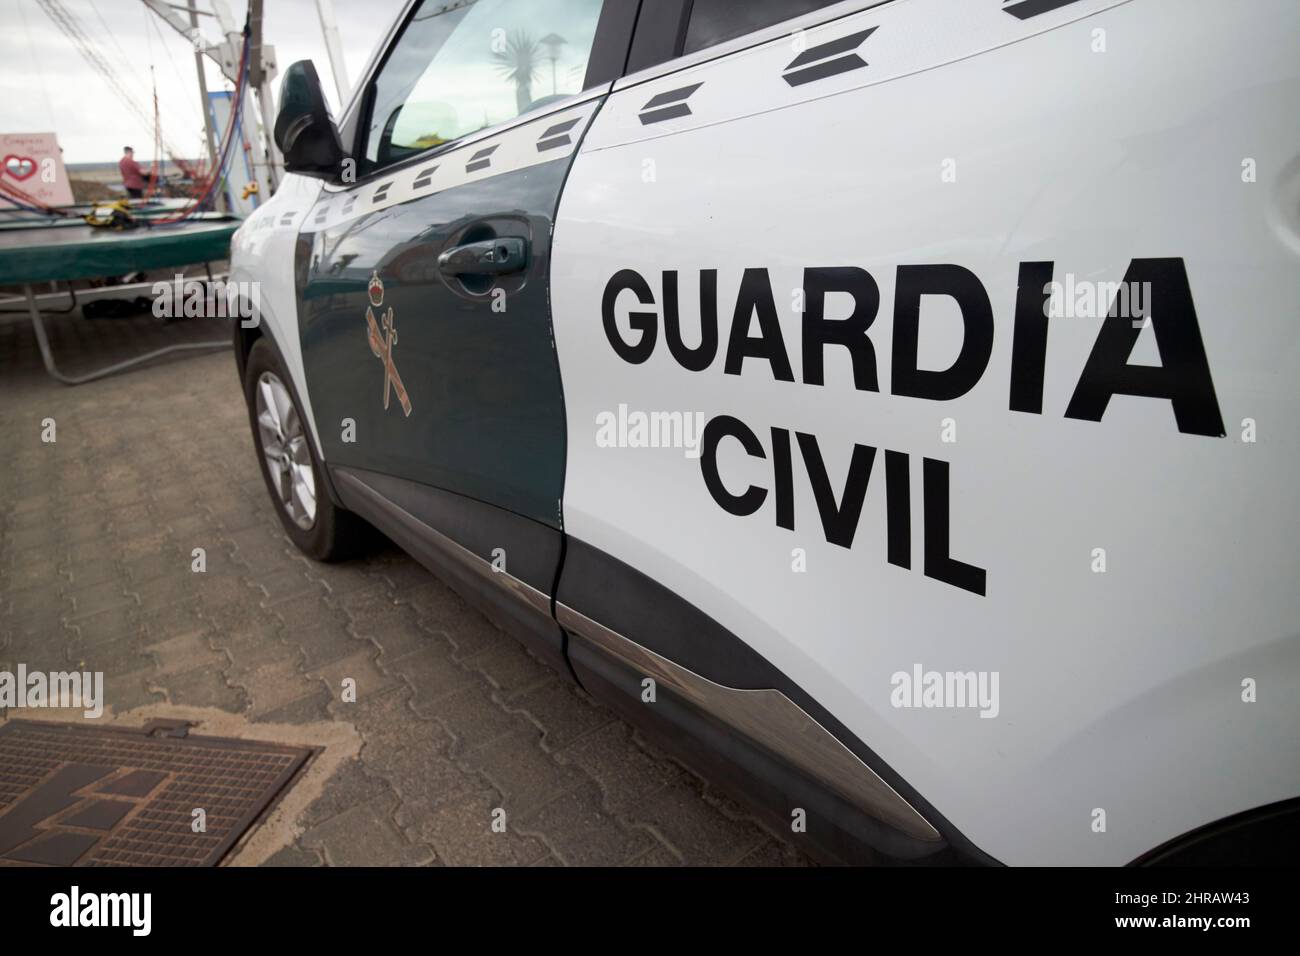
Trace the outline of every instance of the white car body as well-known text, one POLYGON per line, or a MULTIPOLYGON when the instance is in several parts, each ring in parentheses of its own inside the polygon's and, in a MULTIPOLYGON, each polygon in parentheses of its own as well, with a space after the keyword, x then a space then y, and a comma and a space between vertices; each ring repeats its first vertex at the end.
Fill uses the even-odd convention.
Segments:
MULTIPOLYGON (((1300 794, 1300 495, 1300 353, 1296 336, 1300 279, 1300 8, 1291 0, 1071 0, 1021 18, 998 0, 845 2, 615 80, 577 147, 554 221, 549 299, 568 430, 562 531, 633 567, 736 635, 823 706, 985 854, 1006 864, 1124 864, 1196 827, 1300 794), (992 349, 976 382, 949 399, 913 397, 893 373, 908 364, 899 268, 953 266, 977 280, 992 313, 992 349), (867 335, 874 354, 875 388, 857 386, 847 347, 824 346, 824 384, 809 383, 803 345, 808 268, 865 269, 880 295, 867 335), (1155 280, 1126 365, 1193 370, 1199 340, 1212 386, 1179 400, 1116 390, 1090 418, 1075 390, 1115 382, 1114 363, 1087 371, 1115 286, 1129 276, 1155 280), (758 455, 730 435, 718 444, 716 466, 729 495, 762 488, 763 504, 743 518, 718 506, 703 480, 701 459, 678 448, 606 447, 597 432, 618 409, 736 418, 759 439, 758 455), (838 502, 856 445, 877 450, 851 547, 829 542, 797 432, 813 436, 838 502), (778 362, 751 353, 725 372, 738 290, 746 270, 764 270, 792 380, 778 378, 778 362), (719 345, 708 367, 690 372, 669 354, 663 324, 664 272, 676 272, 685 343, 699 342, 703 271, 716 269, 719 345), (900 706, 899 674, 978 673, 997 681, 993 706, 900 706), (615 289, 614 314, 624 348, 645 340, 628 313, 650 313, 659 339, 642 362, 619 357, 601 323, 610 278, 626 269, 644 277, 654 302, 615 289), (1038 288, 1019 289, 1024 263, 1046 263, 1074 308, 1049 318, 1041 358, 1029 322, 1013 369, 1017 319, 1043 304, 1038 288), (788 80, 807 51, 863 34, 848 50, 867 66, 805 83, 788 80), (933 471, 932 520, 948 501, 947 555, 927 554, 925 459, 948 464, 945 496, 933 471), (789 431, 792 527, 780 527, 773 428, 789 431), (687 114, 648 124, 650 101, 689 88, 687 114), (910 542, 908 567, 888 561, 889 515, 910 542), (886 451, 907 474, 888 490, 886 451)), ((285 357, 315 430, 298 336, 293 247, 321 187, 292 175, 236 237, 232 279, 260 281, 264 321, 285 357)), ((942 372, 958 360, 967 334, 956 299, 931 292, 920 296, 916 369, 942 372)), ((853 302, 839 291, 825 297, 826 319, 846 319, 853 302)), ((744 309, 742 335, 774 343, 744 309)))

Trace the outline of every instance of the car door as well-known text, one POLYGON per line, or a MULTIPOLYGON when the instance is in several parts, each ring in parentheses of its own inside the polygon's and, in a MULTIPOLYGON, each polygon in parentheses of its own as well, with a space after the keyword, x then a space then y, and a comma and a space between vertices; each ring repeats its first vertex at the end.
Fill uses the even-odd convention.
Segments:
POLYGON ((933 859, 945 846, 1014 863, 1121 864, 1202 824, 1295 796, 1299 784, 1296 499, 1294 314, 1300 180, 1294 2, 1226 4, 1165 0, 900 0, 839 4, 737 37, 723 0, 693 0, 653 30, 660 55, 640 57, 651 24, 638 24, 630 74, 618 83, 583 142, 557 217, 553 303, 570 433, 565 499, 566 557, 556 601, 579 679, 675 735, 710 740, 753 773, 787 825, 806 810, 804 842, 852 835, 891 855, 933 859), (796 777, 806 771, 844 799, 814 805, 796 777), (880 779, 875 782, 830 745, 812 753, 826 730, 880 779), (1272 703, 1245 702, 1258 674, 1269 674, 1272 703), (1213 69, 1187 54, 1212 49, 1213 69))
MULTIPOLYGON (((299 318, 304 366, 325 461, 341 497, 422 559, 441 565, 451 556, 481 582, 485 568, 535 616, 549 613, 549 596, 559 557, 565 430, 561 384, 551 330, 548 289, 553 215, 574 151, 626 51, 631 19, 622 0, 480 0, 472 4, 412 3, 342 126, 353 153, 342 183, 326 185, 300 227, 296 259, 299 318)), ((562 668, 557 630, 545 621, 536 634, 542 654, 562 668)))

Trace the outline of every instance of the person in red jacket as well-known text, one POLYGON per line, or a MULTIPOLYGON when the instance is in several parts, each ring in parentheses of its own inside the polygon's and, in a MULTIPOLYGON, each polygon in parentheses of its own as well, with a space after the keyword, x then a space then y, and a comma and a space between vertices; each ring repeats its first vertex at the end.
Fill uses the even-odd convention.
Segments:
POLYGON ((144 172, 135 160, 133 148, 127 145, 124 149, 124 154, 119 163, 119 169, 128 196, 132 198, 142 198, 145 185, 144 172))

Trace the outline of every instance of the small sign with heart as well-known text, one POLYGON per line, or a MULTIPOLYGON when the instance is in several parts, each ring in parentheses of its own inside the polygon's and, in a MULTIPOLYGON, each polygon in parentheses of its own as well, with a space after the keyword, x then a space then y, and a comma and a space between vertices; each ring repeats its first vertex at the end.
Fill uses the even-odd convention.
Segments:
MULTIPOLYGON (((67 173, 64 166, 56 135, 52 133, 0 133, 0 182, 19 190, 41 204, 52 206, 71 205, 74 201, 67 173)), ((0 191, 0 210, 14 207, 15 203, 8 201, 5 192, 0 191)))

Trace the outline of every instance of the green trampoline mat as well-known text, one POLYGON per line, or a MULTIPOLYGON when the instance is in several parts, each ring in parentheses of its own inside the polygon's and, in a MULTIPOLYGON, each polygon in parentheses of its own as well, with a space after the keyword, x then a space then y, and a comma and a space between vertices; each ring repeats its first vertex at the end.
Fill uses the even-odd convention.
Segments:
POLYGON ((119 231, 82 225, 0 229, 0 285, 118 276, 131 272, 228 259, 231 236, 241 224, 240 220, 228 217, 193 219, 183 223, 119 231))

